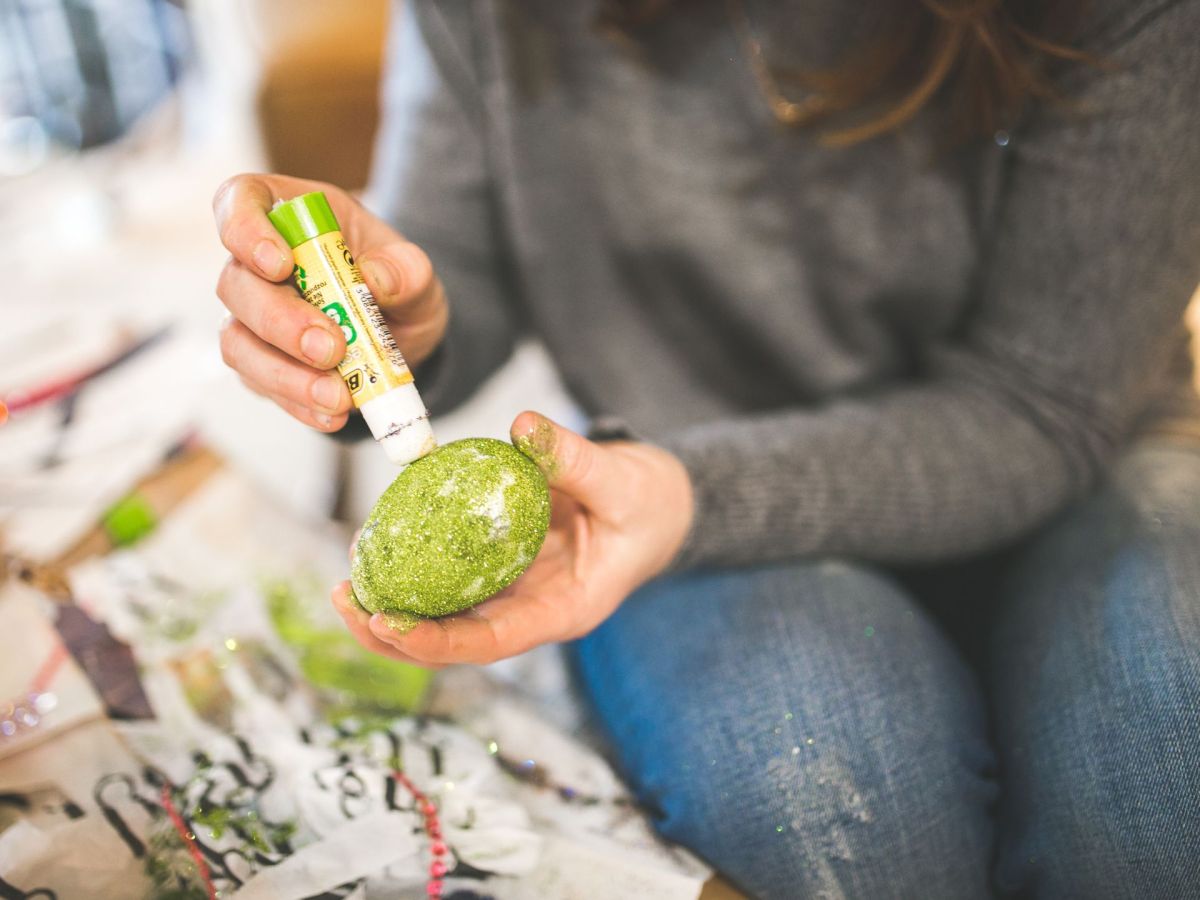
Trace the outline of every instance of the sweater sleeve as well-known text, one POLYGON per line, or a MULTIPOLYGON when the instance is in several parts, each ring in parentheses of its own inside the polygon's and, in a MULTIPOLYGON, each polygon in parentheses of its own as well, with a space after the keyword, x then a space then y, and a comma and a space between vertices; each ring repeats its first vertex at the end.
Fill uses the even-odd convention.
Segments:
POLYGON ((382 96, 382 124, 375 144, 372 177, 366 204, 426 251, 445 287, 450 305, 448 332, 441 346, 417 373, 421 394, 435 414, 447 411, 463 401, 510 356, 518 329, 510 273, 496 221, 496 207, 482 132, 480 92, 465 48, 459 46, 435 4, 395 3, 382 96))
POLYGON ((743 564, 820 554, 897 563, 931 562, 982 550, 1019 536, 1087 489, 1160 387, 1200 270, 1200 50, 1193 37, 1198 3, 1180 0, 1139 5, 1143 11, 1099 49, 1109 66, 1076 66, 1066 87, 1078 105, 1073 111, 1039 109, 1012 136, 1001 200, 983 255, 979 286, 968 318, 953 337, 930 353, 919 379, 808 409, 784 410, 694 427, 660 441, 682 459, 693 479, 698 515, 676 566, 743 564))

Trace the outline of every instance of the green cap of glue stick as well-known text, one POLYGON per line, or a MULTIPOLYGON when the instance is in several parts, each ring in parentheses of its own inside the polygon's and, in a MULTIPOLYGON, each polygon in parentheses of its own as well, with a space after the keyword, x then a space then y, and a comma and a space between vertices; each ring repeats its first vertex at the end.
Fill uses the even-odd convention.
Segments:
POLYGON ((323 234, 341 230, 323 192, 311 192, 276 204, 268 213, 268 217, 276 229, 284 238, 292 249, 323 234))

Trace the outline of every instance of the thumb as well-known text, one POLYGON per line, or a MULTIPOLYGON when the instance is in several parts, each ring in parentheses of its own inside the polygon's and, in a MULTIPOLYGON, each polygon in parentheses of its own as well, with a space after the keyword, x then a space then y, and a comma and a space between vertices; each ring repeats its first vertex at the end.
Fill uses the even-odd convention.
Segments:
POLYGON ((429 257, 420 247, 408 241, 397 240, 361 253, 356 259, 364 279, 379 306, 391 320, 401 325, 417 323, 437 305, 441 288, 429 257))
POLYGON ((611 466, 604 450, 593 442, 535 412, 527 411, 521 413, 513 422, 511 434, 514 445, 533 461, 545 476, 550 486, 572 497, 587 507, 592 508, 606 496, 612 493, 609 481, 611 466))

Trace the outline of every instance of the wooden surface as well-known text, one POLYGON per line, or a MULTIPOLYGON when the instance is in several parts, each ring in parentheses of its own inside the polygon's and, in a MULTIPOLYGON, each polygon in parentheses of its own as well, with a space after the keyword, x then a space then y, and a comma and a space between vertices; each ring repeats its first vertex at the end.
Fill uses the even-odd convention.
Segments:
MULTIPOLYGON (((222 466, 222 461, 205 446, 185 449, 139 483, 134 492, 141 495, 152 508, 159 522, 173 509, 222 466)), ((98 524, 53 564, 62 572, 85 559, 106 553, 113 549, 113 545, 102 525, 98 524)))
MULTIPOLYGON (((199 446, 184 449, 139 483, 131 493, 140 494, 151 507, 160 521, 224 465, 222 460, 208 448, 199 446)), ((65 574, 71 567, 87 559, 104 554, 115 548, 102 523, 98 522, 73 546, 58 558, 47 564, 33 564, 19 558, 4 555, 2 576, 16 578, 29 584, 51 597, 61 601, 68 600, 69 596, 65 574)))

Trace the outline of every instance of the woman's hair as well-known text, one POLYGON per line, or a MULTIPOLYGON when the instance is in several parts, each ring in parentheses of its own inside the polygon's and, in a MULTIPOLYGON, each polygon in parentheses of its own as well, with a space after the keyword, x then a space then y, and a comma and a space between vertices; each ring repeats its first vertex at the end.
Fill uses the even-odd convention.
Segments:
MULTIPOLYGON (((786 124, 821 126, 823 142, 841 147, 900 129, 937 97, 945 99, 951 137, 960 140, 993 133, 1012 124, 1028 100, 1061 103, 1047 64, 1054 61, 1092 61, 1088 55, 1068 45, 1082 17, 1085 0, 871 0, 884 12, 875 34, 851 49, 836 66, 826 69, 805 68, 803 61, 774 60, 757 73, 778 120, 786 124), (789 90, 805 98, 803 103, 786 102, 789 90)), ((685 7, 688 0, 599 0, 598 25, 605 31, 630 37, 674 7, 685 7)), ((748 42, 754 40, 742 0, 725 0, 733 26, 748 42)))

